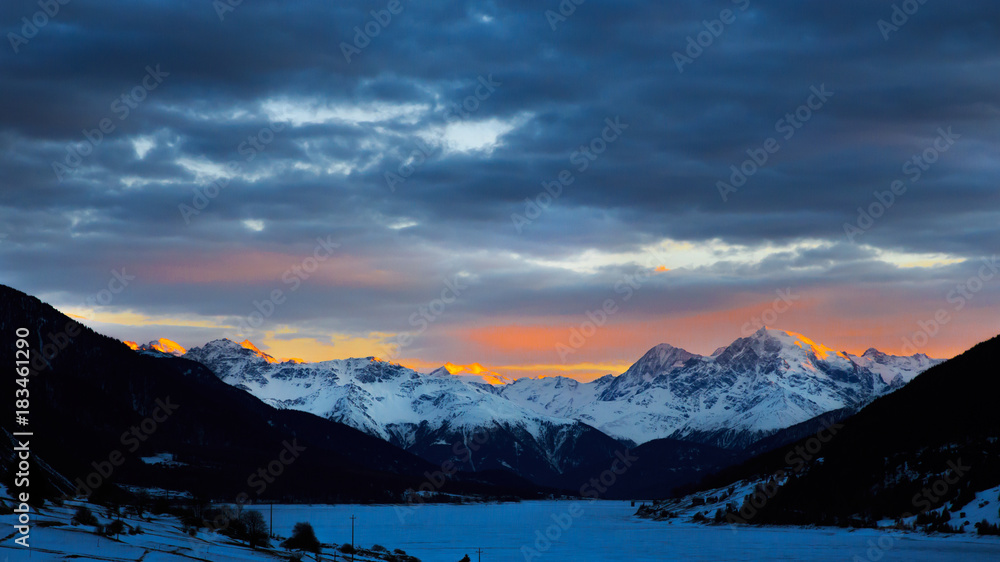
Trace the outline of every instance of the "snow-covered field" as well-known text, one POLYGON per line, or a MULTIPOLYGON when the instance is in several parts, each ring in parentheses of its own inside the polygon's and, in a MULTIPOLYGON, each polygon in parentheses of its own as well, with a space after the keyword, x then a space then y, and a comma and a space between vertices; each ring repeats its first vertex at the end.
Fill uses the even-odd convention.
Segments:
POLYGON ((318 537, 323 542, 349 542, 351 515, 356 515, 356 543, 367 547, 377 543, 390 548, 401 548, 425 562, 457 562, 467 552, 474 561, 476 548, 483 548, 483 561, 523 562, 527 560, 623 562, 678 560, 854 560, 855 554, 862 560, 923 561, 957 559, 967 562, 979 560, 1000 560, 1000 538, 962 536, 950 537, 862 530, 775 528, 732 529, 727 526, 705 526, 691 523, 645 520, 634 517, 635 509, 626 502, 561 501, 490 505, 420 505, 411 511, 391 506, 274 506, 275 526, 285 528, 305 519, 313 523, 318 537), (547 532, 556 539, 539 540, 547 532))
MULTIPOLYGON (((622 562, 673 560, 863 560, 867 561, 1000 560, 1000 539, 995 537, 959 536, 929 536, 913 533, 784 528, 731 529, 727 526, 705 526, 678 521, 651 521, 633 517, 635 509, 625 502, 576 502, 562 501, 480 505, 425 505, 410 509, 393 506, 274 506, 274 531, 286 534, 297 521, 310 521, 324 544, 350 542, 351 516, 356 515, 355 543, 359 546, 383 545, 389 549, 401 548, 425 562, 456 562, 467 553, 476 561, 476 548, 483 548, 482 560, 512 562, 529 560, 622 562)), ((120 542, 95 536, 90 529, 70 526, 35 528, 31 535, 34 548, 32 555, 13 544, 11 515, 3 515, 0 520, 6 531, 0 545, 0 556, 4 561, 73 559, 156 562, 190 560, 230 561, 243 560, 283 560, 273 554, 253 553, 221 537, 202 534, 193 541, 184 536, 176 519, 158 517, 151 523, 143 522, 144 535, 122 536, 120 542)), ((68 520, 72 513, 71 506, 38 518, 44 521, 68 520)), ((328 549, 323 560, 333 559, 328 549)))
MULTIPOLYGON (((4 562, 64 560, 168 562, 172 561, 209 560, 215 562, 230 562, 254 560, 275 562, 288 559, 283 552, 253 552, 219 534, 202 532, 195 537, 184 535, 180 521, 173 517, 152 516, 151 521, 140 521, 132 517, 122 517, 123 522, 130 527, 140 526, 144 533, 135 535, 125 533, 114 539, 96 535, 93 527, 69 524, 78 505, 87 505, 82 502, 69 501, 62 507, 46 507, 42 513, 32 513, 32 525, 29 541, 31 552, 14 542, 19 535, 14 533, 15 515, 0 515, 3 535, 0 545, 0 559, 4 562)), ((90 506, 102 525, 110 522, 100 507, 90 506)))

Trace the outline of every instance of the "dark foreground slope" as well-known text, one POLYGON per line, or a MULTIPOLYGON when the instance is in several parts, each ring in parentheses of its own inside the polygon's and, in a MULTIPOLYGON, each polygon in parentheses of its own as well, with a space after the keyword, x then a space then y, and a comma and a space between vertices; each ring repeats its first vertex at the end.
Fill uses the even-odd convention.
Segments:
MULTIPOLYGON (((201 364, 183 359, 163 359, 136 353, 120 342, 91 331, 33 297, 0 285, 0 364, 14 367, 15 329, 28 328, 33 358, 44 352, 52 359, 34 362, 37 372, 30 377, 30 443, 34 455, 54 470, 39 472, 35 490, 50 488, 65 492, 65 481, 51 475, 54 471, 72 482, 101 483, 98 491, 115 489, 114 483, 158 487, 231 501, 244 492, 252 499, 338 502, 399 500, 408 488, 419 488, 437 468, 424 460, 349 427, 301 412, 276 410, 243 391, 223 383, 201 364), (141 459, 158 456, 171 462, 149 463, 141 459)), ((508 478, 506 486, 493 486, 488 475, 464 477, 444 485, 443 492, 496 494, 514 492, 531 496, 533 487, 508 478)), ((26 429, 16 425, 11 400, 3 400, 0 427, 7 434, 26 429)), ((0 385, 3 396, 14 396, 13 375, 0 385)), ((8 434, 0 442, 0 456, 9 457, 11 444, 8 434)), ((10 481, 9 463, 4 463, 3 479, 10 481)))
POLYGON ((871 524, 874 520, 904 518, 940 507, 964 506, 976 492, 1000 485, 1000 412, 996 390, 1000 385, 1000 338, 993 338, 919 376, 902 389, 877 400, 837 428, 835 437, 808 457, 818 459, 804 466, 800 461, 805 457, 795 450, 806 445, 810 438, 762 455, 703 482, 705 488, 720 487, 737 480, 757 478, 781 472, 795 475, 758 509, 744 509, 742 520, 758 523, 842 525, 847 524, 871 524), (789 458, 794 458, 798 466, 789 465, 789 458))
POLYGON ((738 458, 737 453, 709 445, 667 438, 651 441, 630 449, 623 446, 609 459, 591 461, 565 474, 566 483, 573 483, 573 491, 585 496, 606 499, 622 499, 645 500, 672 497, 676 489, 696 483, 707 475, 733 464, 738 458))

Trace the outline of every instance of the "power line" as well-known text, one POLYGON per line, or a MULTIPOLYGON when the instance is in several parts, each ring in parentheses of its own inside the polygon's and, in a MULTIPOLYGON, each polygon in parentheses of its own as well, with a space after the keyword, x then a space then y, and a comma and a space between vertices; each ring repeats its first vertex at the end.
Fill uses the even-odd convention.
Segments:
POLYGON ((354 561, 355 545, 354 541, 355 533, 355 521, 357 518, 354 514, 350 518, 352 522, 352 526, 351 549, 351 558, 352 562, 354 561))

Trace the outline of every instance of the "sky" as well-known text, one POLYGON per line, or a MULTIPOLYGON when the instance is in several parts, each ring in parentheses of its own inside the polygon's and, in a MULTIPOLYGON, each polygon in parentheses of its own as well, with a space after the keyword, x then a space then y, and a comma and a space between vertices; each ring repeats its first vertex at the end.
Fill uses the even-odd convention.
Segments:
POLYGON ((860 0, 820 3, 742 0, 646 2, 628 0, 283 2, 221 0, 17 2, 0 4, 0 282, 37 296, 109 336, 141 342, 166 337, 190 348, 221 337, 248 339, 275 357, 312 360, 376 356, 427 371, 444 363, 479 363, 511 377, 561 374, 585 379, 622 371, 652 346, 666 342, 705 355, 764 325, 805 334, 830 348, 950 357, 1000 332, 998 97, 1000 86, 1000 5, 991 0, 906 2, 860 0))

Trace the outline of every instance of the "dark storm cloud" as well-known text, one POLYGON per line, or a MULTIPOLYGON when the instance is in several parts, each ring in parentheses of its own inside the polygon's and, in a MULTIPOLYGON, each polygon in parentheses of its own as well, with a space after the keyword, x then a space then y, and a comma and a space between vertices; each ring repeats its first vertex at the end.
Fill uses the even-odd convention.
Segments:
POLYGON ((353 332, 405 330, 410 312, 439 293, 442 280, 464 270, 475 280, 466 297, 448 313, 453 322, 498 315, 549 317, 573 314, 635 266, 621 263, 584 272, 545 265, 545 260, 570 261, 589 249, 609 254, 633 252, 663 239, 751 247, 821 241, 819 247, 787 249, 752 265, 736 261, 695 267, 680 279, 658 278, 646 291, 645 315, 737 305, 741 294, 765 294, 789 281, 818 290, 859 281, 887 286, 907 281, 916 299, 965 273, 953 268, 901 269, 883 262, 876 250, 977 259, 998 251, 997 106, 1000 5, 984 0, 953 5, 930 0, 886 39, 877 22, 893 15, 893 2, 619 2, 588 0, 552 29, 546 15, 558 1, 415 3, 403 0, 401 12, 347 62, 342 51, 388 2, 245 2, 219 16, 212 2, 69 2, 15 52, 9 41, 39 9, 37 2, 6 2, 0 8, 5 54, 0 59, 0 228, 4 281, 72 306, 105 285, 110 270, 257 252, 286 256, 254 283, 143 280, 113 304, 153 314, 188 313, 232 318, 280 280, 283 270, 310 253, 316 237, 334 236, 350 256, 375 257, 365 265, 400 278, 398 286, 338 288, 307 282, 274 321, 353 332), (724 202, 717 187, 771 137, 781 148, 724 202), (908 189, 851 244, 844 230, 897 179, 908 189), (512 221, 564 169, 574 181, 520 234, 512 221), (902 167, 949 127, 961 137, 914 181, 902 167), (628 126, 583 172, 571 154, 601 135, 609 118, 628 126), (679 72, 676 57, 727 8, 736 18, 679 72), (241 170, 187 222, 178 208, 221 176, 228 161, 241 170), (89 145, 85 135, 106 118, 115 126, 62 180, 52 166, 89 145), (779 124, 824 86, 834 94, 786 139, 779 124), (122 117, 120 100, 141 85, 149 66, 168 74, 122 117), (385 180, 422 145, 432 149, 393 192, 385 180), (454 119, 453 107, 475 96, 483 78, 500 83, 463 119, 454 119), (495 145, 462 150, 458 141, 485 138, 498 133, 495 145), (269 141, 250 151, 248 142, 270 128, 269 141), (261 221, 260 233, 245 226, 246 220, 261 221))

